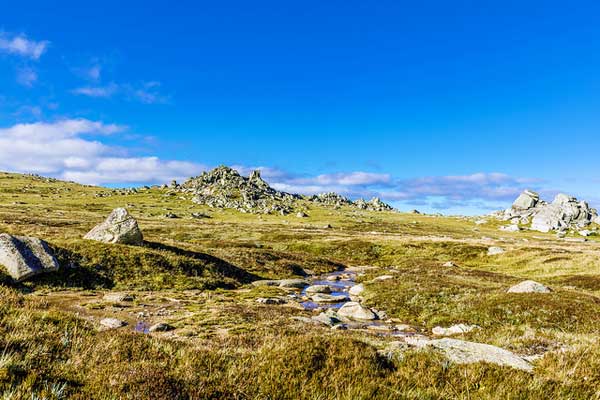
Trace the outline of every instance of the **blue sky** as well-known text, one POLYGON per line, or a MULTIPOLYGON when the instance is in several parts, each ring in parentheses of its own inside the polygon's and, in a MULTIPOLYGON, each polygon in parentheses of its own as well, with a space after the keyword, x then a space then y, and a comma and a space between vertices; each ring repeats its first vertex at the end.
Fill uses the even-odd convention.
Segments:
POLYGON ((399 1, 358 2, 349 0, 288 2, 273 1, 167 2, 8 2, 0 22, 0 169, 45 174, 87 183, 122 186, 180 179, 220 164, 236 165, 244 172, 259 166, 267 180, 280 189, 308 193, 333 189, 353 197, 378 195, 402 209, 416 208, 447 213, 478 213, 508 205, 520 190, 529 186, 550 197, 560 189, 600 205, 599 176, 595 163, 600 122, 600 3, 580 1, 576 7, 563 2, 399 1))

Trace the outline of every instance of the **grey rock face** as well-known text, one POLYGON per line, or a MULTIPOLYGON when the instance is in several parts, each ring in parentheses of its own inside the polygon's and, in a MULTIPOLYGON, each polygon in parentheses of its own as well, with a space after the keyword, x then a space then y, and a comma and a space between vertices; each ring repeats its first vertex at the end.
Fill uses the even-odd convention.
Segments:
POLYGON ((508 293, 550 293, 551 289, 540 283, 531 280, 527 280, 520 283, 508 289, 508 293))
POLYGON ((11 277, 16 281, 21 281, 44 272, 56 271, 59 267, 58 263, 47 243, 37 238, 21 236, 14 236, 7 234, 0 234, 0 266, 4 266, 11 277))
POLYGON ((84 236, 85 239, 98 241, 108 243, 115 243, 135 245, 143 245, 143 236, 139 228, 136 220, 123 208, 118 208, 113 210, 106 220, 94 228, 84 236))
POLYGON ((529 190, 522 192, 512 205, 513 209, 522 210, 526 210, 536 206, 539 200, 539 194, 529 190))
POLYGON ((332 295, 328 294, 319 293, 315 294, 310 297, 313 302, 318 303, 338 303, 345 302, 349 300, 348 296, 344 295, 332 295))

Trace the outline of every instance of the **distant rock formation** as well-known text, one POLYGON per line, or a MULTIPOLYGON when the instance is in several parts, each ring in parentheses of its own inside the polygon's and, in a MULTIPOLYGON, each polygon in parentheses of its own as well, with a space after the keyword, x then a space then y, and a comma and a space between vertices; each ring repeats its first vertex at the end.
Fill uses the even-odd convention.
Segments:
POLYGON ((123 208, 118 208, 113 210, 106 220, 96 226, 84 236, 84 239, 93 240, 108 243, 114 243, 134 245, 143 245, 143 236, 135 219, 123 208))
POLYGON ((300 196, 278 191, 272 188, 261 178, 260 171, 255 171, 247 178, 242 176, 234 169, 224 166, 220 166, 197 177, 191 178, 180 186, 182 192, 193 194, 192 202, 216 208, 227 208, 246 213, 260 213, 264 214, 277 213, 284 215, 293 212, 294 201, 300 198, 300 196))
POLYGON ((538 194, 529 190, 527 190, 520 194, 509 209, 496 213, 496 216, 502 220, 509 221, 515 226, 519 224, 524 225, 530 225, 530 229, 542 232, 557 231, 561 232, 571 229, 581 229, 591 224, 600 222, 598 215, 597 210, 590 208, 587 202, 578 200, 574 197, 561 193, 557 195, 551 203, 541 200, 538 194))
POLYGON ((16 281, 21 281, 44 272, 56 271, 59 267, 58 263, 53 254, 50 248, 46 242, 37 238, 22 236, 14 236, 7 234, 0 234, 0 266, 4 266, 11 277, 16 281))
MULTIPOLYGON (((298 205, 297 202, 302 199, 331 208, 339 208, 343 206, 348 206, 371 211, 389 211, 394 209, 376 197, 368 201, 360 199, 355 202, 341 195, 331 192, 305 197, 276 190, 263 180, 259 170, 253 171, 249 177, 243 177, 234 169, 224 166, 220 166, 199 176, 191 178, 183 184, 176 187, 178 191, 192 195, 192 201, 198 204, 206 205, 210 207, 234 209, 240 212, 258 214, 277 214, 286 215, 292 213, 298 205)), ((176 188, 171 184, 171 189, 176 188)))

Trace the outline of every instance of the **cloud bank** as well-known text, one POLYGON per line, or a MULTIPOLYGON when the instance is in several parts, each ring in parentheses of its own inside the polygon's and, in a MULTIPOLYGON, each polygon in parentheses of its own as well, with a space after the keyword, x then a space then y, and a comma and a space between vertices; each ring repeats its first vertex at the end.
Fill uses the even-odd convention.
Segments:
POLYGON ((157 182, 166 182, 173 178, 182 179, 196 174, 206 168, 199 164, 183 161, 162 160, 154 156, 128 156, 122 149, 104 144, 101 140, 103 136, 116 134, 126 131, 127 127, 82 119, 67 119, 49 123, 42 122, 27 124, 18 124, 8 128, 0 129, 0 169, 6 171, 37 173, 88 184, 123 184, 157 182))
MULTIPOLYGON (((173 179, 182 180, 208 169, 204 164, 177 160, 164 160, 152 155, 135 156, 116 146, 106 144, 106 136, 126 133, 128 127, 83 119, 65 119, 60 121, 19 124, 6 128, 0 128, 0 170, 37 173, 88 184, 101 184, 120 185, 150 183, 164 183, 173 179)), ((537 188, 542 182, 534 179, 517 178, 501 173, 477 173, 468 175, 419 177, 407 179, 397 179, 388 174, 357 171, 315 175, 301 175, 270 167, 253 168, 239 165, 234 167, 246 176, 254 169, 260 169, 264 178, 276 189, 294 193, 311 194, 334 191, 352 198, 379 197, 398 206, 421 206, 430 209, 446 210, 467 207, 481 210, 494 209, 513 200, 525 188, 537 188)))

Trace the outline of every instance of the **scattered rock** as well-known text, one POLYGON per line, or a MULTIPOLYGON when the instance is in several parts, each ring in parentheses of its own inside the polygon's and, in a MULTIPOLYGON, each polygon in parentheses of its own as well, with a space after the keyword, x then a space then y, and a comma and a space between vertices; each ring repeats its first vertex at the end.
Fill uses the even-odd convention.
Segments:
POLYGON ((487 254, 490 256, 502 254, 506 251, 504 249, 500 247, 492 246, 493 247, 489 247, 488 250, 487 254))
POLYGON ((339 320, 336 316, 326 313, 321 313, 317 316, 313 316, 311 319, 312 321, 323 324, 327 326, 332 327, 337 324, 341 323, 340 318, 339 320))
POLYGON ((281 283, 280 282, 279 280, 258 280, 252 282, 252 285, 257 287, 266 286, 277 286, 281 283))
POLYGON ((299 212, 295 215, 299 218, 307 218, 308 216, 309 215, 304 212, 299 212))
POLYGON ((105 301, 112 302, 130 302, 134 300, 134 296, 130 294, 127 293, 111 292, 110 293, 106 293, 103 297, 104 302, 105 301))
POLYGON ((284 304, 287 302, 283 299, 279 298, 258 298, 256 301, 261 304, 270 305, 277 305, 284 304))
POLYGON ((530 280, 526 280, 508 289, 507 293, 550 293, 551 289, 540 283, 530 280))
POLYGON ((165 214, 165 218, 174 219, 180 218, 177 215, 171 212, 169 212, 165 214))
POLYGON ((373 320, 377 319, 377 315, 372 311, 368 308, 363 306, 359 303, 355 302, 347 302, 338 310, 338 314, 341 316, 353 319, 362 320, 373 320))
POLYGON ((207 214, 199 212, 193 212, 195 213, 191 213, 191 215, 193 218, 200 219, 207 219, 211 218, 211 216, 207 214))
POLYGON ((108 243, 115 243, 135 245, 143 245, 143 237, 136 220, 123 208, 118 208, 113 210, 106 220, 94 228, 84 236, 85 239, 98 241, 108 243))
POLYGON ((506 226, 502 226, 499 228, 501 231, 510 232, 516 232, 520 231, 520 227, 518 225, 514 224, 506 226))
POLYGON ((170 331, 175 329, 176 328, 171 325, 163 322, 159 322, 149 327, 148 331, 151 332, 163 332, 170 331))
POLYGON ((0 235, 0 265, 5 267, 8 273, 14 280, 18 282, 39 274, 58 270, 59 265, 50 248, 46 242, 38 238, 22 236, 14 236, 4 233, 0 235))
POLYGON ((457 267, 458 265, 452 261, 449 261, 445 263, 441 266, 446 267, 457 267))
POLYGON ((303 279, 282 279, 284 280, 280 280, 278 286, 282 288, 291 288, 302 289, 308 285, 307 281, 303 279))
POLYGON ((308 293, 323 293, 327 294, 331 293, 331 289, 330 286, 326 285, 311 285, 305 289, 307 294, 308 293))
POLYGON ((479 328, 479 326, 475 325, 457 324, 451 326, 447 328, 442 328, 444 327, 437 326, 432 329, 432 334, 439 336, 449 336, 457 334, 467 333, 479 328))
POLYGON ((317 293, 317 294, 311 296, 310 298, 313 302, 318 303, 339 303, 349 301, 349 300, 348 296, 344 295, 333 295, 317 293))
POLYGON ((103 328, 108 329, 116 329, 127 325, 128 324, 124 321, 120 320, 116 318, 105 318, 100 321, 100 324, 103 328))
POLYGON ((375 281, 383 281, 387 280, 392 279, 395 277, 391 275, 382 275, 377 277, 376 277, 372 280, 375 281))
POLYGON ((361 284, 356 285, 351 287, 349 290, 349 294, 352 296, 359 296, 363 293, 365 289, 364 284, 361 283, 361 284))

